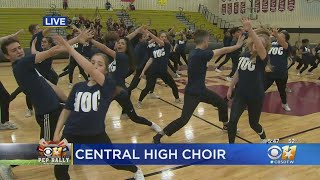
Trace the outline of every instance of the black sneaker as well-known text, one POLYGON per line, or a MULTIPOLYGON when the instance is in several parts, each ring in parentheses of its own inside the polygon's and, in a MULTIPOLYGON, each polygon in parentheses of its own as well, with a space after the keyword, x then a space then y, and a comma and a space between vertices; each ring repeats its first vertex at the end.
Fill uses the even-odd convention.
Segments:
POLYGON ((158 134, 154 136, 153 139, 153 143, 156 144, 161 144, 160 139, 162 138, 158 135, 160 134, 158 134))

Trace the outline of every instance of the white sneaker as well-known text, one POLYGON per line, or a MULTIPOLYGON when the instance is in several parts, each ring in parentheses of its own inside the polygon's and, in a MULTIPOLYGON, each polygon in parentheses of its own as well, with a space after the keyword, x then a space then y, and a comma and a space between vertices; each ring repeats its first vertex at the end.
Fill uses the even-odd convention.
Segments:
POLYGON ((0 130, 13 130, 18 129, 16 125, 13 123, 8 121, 3 124, 0 123, 0 130))
POLYGON ((154 93, 149 93, 149 97, 152 99, 159 99, 160 97, 154 93))
POLYGON ((25 114, 25 117, 28 118, 32 116, 33 115, 33 111, 29 109, 28 109, 25 114))
POLYGON ((291 89, 287 87, 286 90, 287 93, 292 93, 293 92, 292 89, 291 89))
POLYGON ((267 144, 268 140, 266 139, 261 139, 260 142, 262 144, 267 144))
POLYGON ((82 75, 79 74, 78 76, 78 80, 81 80, 82 76, 82 75))
POLYGON ((232 78, 230 77, 226 77, 226 81, 231 82, 232 80, 232 78))
POLYGON ((289 104, 282 104, 282 108, 286 111, 288 112, 292 110, 291 109, 288 105, 289 104))
POLYGON ((300 77, 302 76, 299 71, 297 74, 297 76, 301 76, 300 77))
POLYGON ((129 116, 126 114, 121 114, 120 119, 123 120, 129 119, 129 116))
POLYGON ((72 83, 69 83, 68 88, 71 89, 72 89, 73 85, 72 83))
POLYGON ((13 174, 11 166, 1 165, 0 166, 0 179, 3 180, 13 180, 13 174))
POLYGON ((214 70, 218 73, 219 73, 223 72, 217 68, 214 70))
POLYGON ((175 78, 180 78, 181 76, 177 73, 173 76, 175 76, 175 78))
POLYGON ((139 168, 135 174, 134 177, 135 180, 145 180, 142 170, 139 168))
POLYGON ((151 128, 158 133, 162 132, 162 128, 158 125, 153 122, 152 123, 151 128))
POLYGON ((306 75, 313 75, 313 73, 311 72, 307 72, 306 75))
POLYGON ((183 101, 179 98, 180 99, 175 99, 175 103, 182 104, 183 104, 183 101))
POLYGON ((142 102, 140 101, 138 101, 137 106, 137 108, 141 109, 142 107, 142 102))

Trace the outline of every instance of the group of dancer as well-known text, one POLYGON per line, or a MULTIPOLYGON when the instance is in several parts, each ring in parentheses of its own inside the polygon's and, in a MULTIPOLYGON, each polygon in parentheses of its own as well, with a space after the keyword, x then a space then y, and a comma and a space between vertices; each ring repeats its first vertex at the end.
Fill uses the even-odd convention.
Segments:
MULTIPOLYGON (((233 38, 229 46, 220 49, 208 50, 210 34, 204 30, 197 30, 193 37, 196 47, 190 53, 187 61, 184 51, 186 40, 183 33, 180 34, 182 38, 173 45, 167 32, 150 32, 146 26, 142 26, 133 31, 125 37, 110 39, 103 44, 93 39, 94 33, 89 29, 79 30, 75 37, 70 37, 66 40, 59 36, 52 38, 46 36, 47 30, 42 30, 36 25, 32 25, 31 30, 33 37, 31 41, 31 55, 26 55, 17 38, 20 32, 1 39, 1 49, 5 56, 12 64, 13 73, 21 92, 25 94, 34 109, 37 122, 41 128, 40 138, 57 142, 65 138, 69 143, 96 144, 112 143, 106 132, 105 123, 106 114, 112 101, 117 101, 123 109, 122 115, 127 115, 134 123, 150 126, 157 134, 152 138, 155 144, 161 143, 161 139, 164 135, 171 136, 187 124, 200 101, 218 108, 219 121, 223 123, 221 129, 228 132, 229 143, 235 143, 238 122, 244 110, 248 109, 250 127, 256 132, 263 144, 267 142, 265 131, 259 122, 262 108, 265 91, 275 82, 278 88, 282 103, 282 107, 287 111, 291 111, 286 98, 286 86, 288 79, 288 60, 292 55, 292 48, 289 43, 290 35, 285 31, 278 32, 278 29, 269 30, 262 28, 253 29, 251 22, 248 18, 241 18, 242 28, 233 28, 230 32, 233 38), (146 76, 146 85, 140 94, 137 106, 142 108, 142 102, 148 93, 153 93, 157 79, 161 78, 172 90, 175 102, 183 105, 182 115, 163 129, 155 123, 137 114, 130 98, 131 93, 137 86, 142 76, 146 76), (229 119, 227 100, 205 87, 205 81, 208 62, 215 57, 221 57, 226 54, 232 59, 233 64, 231 73, 227 76, 230 85, 226 96, 228 100, 232 100, 231 112, 229 119), (88 81, 80 82, 72 86, 72 89, 68 97, 57 85, 59 77, 51 67, 52 57, 62 52, 67 52, 71 56, 68 71, 73 73, 75 66, 82 68, 83 77, 88 81), (167 69, 172 58, 173 52, 177 52, 185 61, 188 65, 188 83, 185 89, 184 101, 180 98, 177 86, 167 69), (135 71, 136 72, 128 89, 124 80, 135 71), (100 52, 92 52, 91 46, 95 46, 100 52)), ((10 96, 1 83, 1 110, 6 111, 1 119, 2 123, 8 121, 10 96)), ((140 168, 133 164, 125 166, 111 166, 119 170, 125 170, 134 173, 134 179, 145 179, 140 168)), ((67 166, 56 165, 54 169, 55 179, 70 179, 67 166)), ((0 172, 10 177, 11 167, 2 167, 0 172)), ((303 55, 312 57, 306 45, 303 55)), ((173 69, 174 75, 178 69, 177 64, 173 69)), ((174 63, 179 63, 174 57, 174 63)))

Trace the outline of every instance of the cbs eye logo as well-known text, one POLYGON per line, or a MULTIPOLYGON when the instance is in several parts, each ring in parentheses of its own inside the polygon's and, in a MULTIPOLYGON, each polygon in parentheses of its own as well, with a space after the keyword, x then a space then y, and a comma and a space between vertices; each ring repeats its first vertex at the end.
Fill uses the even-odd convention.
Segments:
POLYGON ((50 147, 46 147, 43 152, 43 154, 47 157, 51 157, 53 152, 52 148, 50 147))
POLYGON ((281 160, 294 160, 295 158, 297 146, 284 146, 281 148, 278 146, 271 146, 268 150, 268 157, 273 160, 278 160, 281 156, 281 160))

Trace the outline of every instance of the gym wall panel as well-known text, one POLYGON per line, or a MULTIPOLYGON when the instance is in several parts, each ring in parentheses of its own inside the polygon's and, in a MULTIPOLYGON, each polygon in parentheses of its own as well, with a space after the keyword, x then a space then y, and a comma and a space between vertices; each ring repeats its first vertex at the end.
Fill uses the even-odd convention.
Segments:
MULTIPOLYGON (((186 11, 190 11, 197 12, 199 4, 205 4, 207 5, 210 0, 168 0, 167 5, 163 6, 158 4, 158 0, 135 0, 134 4, 137 10, 159 10, 178 11, 179 7, 182 7, 186 11)), ((51 4, 55 4, 58 8, 62 8, 62 0, 0 0, 0 8, 49 8, 51 4)), ((69 8, 94 8, 98 7, 103 10, 106 0, 69 0, 69 8)), ((114 9, 128 8, 129 3, 123 2, 119 0, 108 0, 113 6, 114 9)))
MULTIPOLYGON (((276 0, 277 3, 276 12, 270 12, 270 0, 268 0, 269 4, 268 5, 268 12, 262 12, 260 9, 260 12, 256 14, 258 15, 258 19, 253 23, 256 25, 262 24, 266 24, 279 27, 288 28, 299 28, 299 26, 302 28, 320 28, 320 1, 314 1, 311 3, 309 3, 305 0, 295 0, 295 9, 292 11, 288 11, 288 0, 285 0, 286 4, 285 11, 282 12, 278 11, 278 7, 279 0, 276 0)), ((239 19, 242 15, 232 13, 231 15, 226 14, 222 15, 220 8, 219 9, 219 16, 231 23, 237 26, 240 25, 239 19)), ((250 0, 246 0, 246 14, 243 15, 249 16, 250 8, 250 0)), ((232 2, 241 1, 243 0, 230 0, 232 1, 227 0, 226 3, 232 2)), ((222 5, 223 1, 221 0, 219 2, 219 8, 222 5)))

